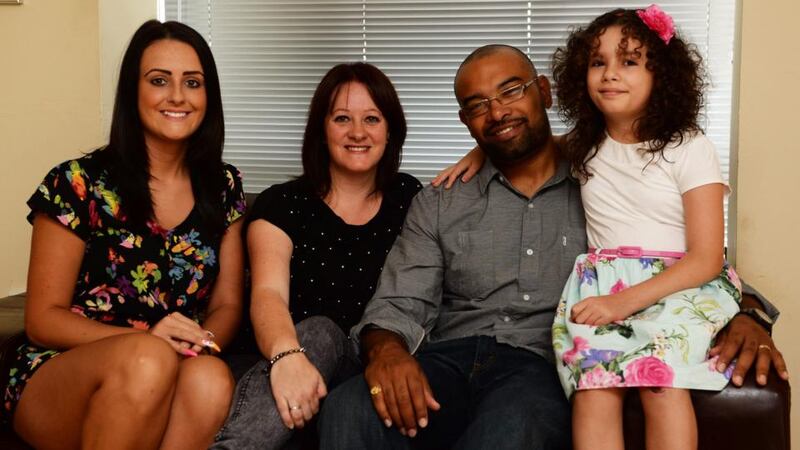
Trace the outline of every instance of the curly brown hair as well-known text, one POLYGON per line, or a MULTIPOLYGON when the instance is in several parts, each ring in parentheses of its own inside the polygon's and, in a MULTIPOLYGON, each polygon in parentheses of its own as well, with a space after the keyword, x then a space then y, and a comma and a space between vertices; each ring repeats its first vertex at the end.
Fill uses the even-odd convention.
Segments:
POLYGON ((694 45, 688 43, 676 35, 667 44, 638 17, 636 10, 617 9, 599 16, 588 25, 572 32, 565 47, 557 49, 553 57, 553 78, 555 82, 560 116, 572 129, 567 135, 564 153, 577 175, 584 179, 591 177, 586 164, 596 153, 599 146, 605 138, 605 117, 590 99, 587 86, 587 73, 592 55, 599 45, 599 36, 609 27, 620 26, 623 37, 619 50, 636 52, 640 49, 626 49, 629 39, 638 40, 647 50, 646 68, 653 73, 653 86, 644 114, 634 124, 638 140, 648 143, 642 150, 651 154, 651 158, 663 156, 664 147, 673 142, 680 144, 688 134, 701 131, 698 121, 700 111, 704 103, 705 73, 702 58, 694 45))

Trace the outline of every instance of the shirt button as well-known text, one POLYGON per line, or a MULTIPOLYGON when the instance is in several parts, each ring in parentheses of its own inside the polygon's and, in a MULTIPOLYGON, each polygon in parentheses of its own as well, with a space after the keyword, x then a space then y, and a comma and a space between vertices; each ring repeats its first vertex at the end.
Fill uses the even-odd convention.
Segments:
POLYGON ((530 300, 530 296, 528 294, 524 294, 522 297, 524 301, 528 301, 530 300))
POLYGON ((511 318, 509 316, 505 316, 501 319, 506 323, 511 321, 511 318))
POLYGON ((526 252, 527 255, 530 256, 534 254, 532 253, 534 253, 532 249, 527 249, 526 252))
POLYGON ((534 205, 531 203, 530 203, 527 205, 529 209, 533 209, 534 205))

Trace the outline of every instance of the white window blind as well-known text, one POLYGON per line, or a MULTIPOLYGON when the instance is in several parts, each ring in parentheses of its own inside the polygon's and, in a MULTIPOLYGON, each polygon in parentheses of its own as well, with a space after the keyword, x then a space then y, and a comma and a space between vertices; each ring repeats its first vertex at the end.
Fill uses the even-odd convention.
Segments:
MULTIPOLYGON (((542 74, 550 75, 550 60, 555 47, 563 45, 571 27, 583 25, 600 14, 616 7, 645 8, 650 2, 621 1, 609 2, 564 0, 506 1, 450 0, 432 1, 384 0, 166 0, 162 18, 182 21, 200 31, 209 41, 220 71, 226 123, 225 159, 243 171, 246 191, 254 192, 301 174, 300 149, 307 108, 318 80, 337 62, 368 61, 383 70, 395 84, 408 119, 409 133, 404 149, 402 169, 426 181, 475 145, 457 115, 457 104, 452 91, 452 80, 459 63, 471 50, 488 43, 504 43, 516 46, 530 56, 542 74)), ((673 17, 680 31, 699 48, 707 62, 711 81, 704 128, 718 149, 726 178, 728 173, 735 0, 661 0, 659 5, 673 17)), ((554 107, 549 114, 555 133, 565 132, 554 107)))

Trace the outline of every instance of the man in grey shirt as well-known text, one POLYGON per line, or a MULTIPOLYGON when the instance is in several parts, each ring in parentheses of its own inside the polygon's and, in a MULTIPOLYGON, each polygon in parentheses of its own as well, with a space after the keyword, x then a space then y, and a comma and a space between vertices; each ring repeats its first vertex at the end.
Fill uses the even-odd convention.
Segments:
POLYGON ((587 248, 579 188, 569 177, 568 164, 559 158, 545 111, 552 104, 548 79, 538 75, 528 57, 513 47, 495 45, 479 48, 464 60, 455 78, 455 92, 461 108, 459 115, 489 159, 472 182, 458 183, 450 190, 428 187, 418 194, 409 210, 403 230, 386 261, 377 291, 351 335, 361 346, 367 365, 364 376, 355 377, 333 391, 323 406, 320 425, 322 449, 379 449, 384 448, 565 449, 571 447, 569 407, 553 367, 550 331, 557 303, 576 256, 587 248))

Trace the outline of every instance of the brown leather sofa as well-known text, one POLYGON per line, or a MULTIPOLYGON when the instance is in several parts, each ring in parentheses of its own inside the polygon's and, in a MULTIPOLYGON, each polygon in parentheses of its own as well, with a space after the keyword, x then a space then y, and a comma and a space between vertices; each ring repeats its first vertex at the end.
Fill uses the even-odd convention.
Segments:
MULTIPOLYGON (((745 380, 744 386, 740 388, 730 385, 720 392, 693 392, 693 400, 699 425, 699 450, 790 450, 790 387, 788 383, 779 379, 775 373, 771 374, 768 385, 764 387, 756 386, 752 373, 745 380)), ((0 299, 0 359, 6 351, 15 351, 15 344, 8 338, 22 329, 23 295, 0 299)), ((644 450, 644 420, 640 403, 637 395, 628 395, 625 406, 625 438, 628 450, 644 450)), ((0 430, 0 449, 8 450, 29 449, 5 423, 0 430)), ((6 369, 0 376, 4 387, 7 374, 6 369)))

